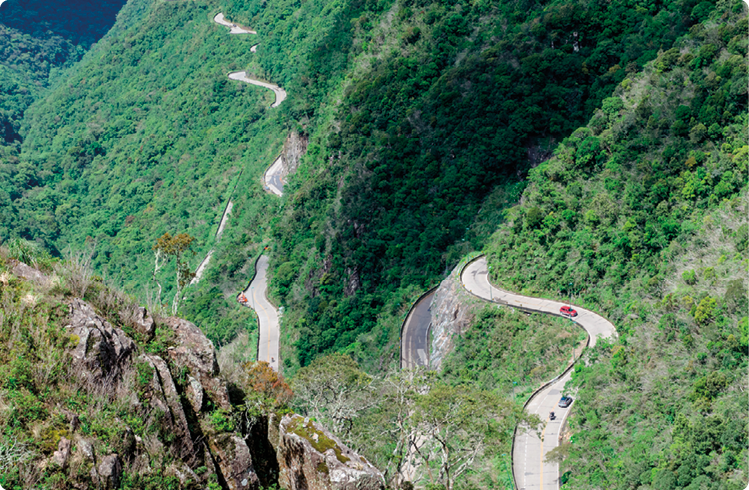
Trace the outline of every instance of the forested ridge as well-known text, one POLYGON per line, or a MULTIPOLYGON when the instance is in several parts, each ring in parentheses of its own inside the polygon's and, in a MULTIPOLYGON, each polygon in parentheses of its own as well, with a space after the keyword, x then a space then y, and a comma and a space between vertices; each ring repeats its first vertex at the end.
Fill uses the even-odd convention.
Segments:
MULTIPOLYGON (((437 284, 469 251, 487 251, 494 284, 523 294, 572 299, 608 317, 618 328, 619 340, 598 345, 572 376, 578 399, 570 424, 571 437, 556 453, 569 488, 739 489, 747 484, 747 404, 741 388, 747 367, 747 138, 747 9, 741 1, 565 1, 277 0, 178 1, 130 0, 110 32, 90 50, 109 24, 83 16, 69 22, 65 1, 35 24, 30 6, 0 9, 13 20, 0 26, 0 138, 0 239, 13 250, 46 249, 54 257, 91 262, 98 283, 124 287, 156 313, 175 307, 219 347, 255 336, 255 317, 233 299, 250 278, 255 257, 263 251, 271 255, 271 299, 282 308, 282 371, 295 378, 293 408, 325 422, 393 479, 403 465, 410 430, 445 407, 438 402, 466 397, 480 410, 497 410, 497 425, 482 426, 479 417, 463 418, 464 428, 492 435, 461 476, 429 479, 456 488, 511 488, 510 442, 524 394, 559 370, 580 338, 569 326, 486 307, 436 375, 398 375, 399 328, 409 306, 426 288, 437 284), (310 138, 307 151, 280 198, 264 192, 260 178, 291 132, 310 138), (353 381, 352 413, 343 418, 332 407, 314 408, 315 382, 329 372, 353 381), (227 73, 240 70, 282 86, 290 97, 273 110, 269 91, 227 79, 227 73), (181 270, 193 270, 212 246, 215 252, 203 279, 174 306, 181 270), (259 32, 257 36, 231 36, 211 19, 217 13, 259 32), (158 238, 184 239, 180 256, 156 256, 158 238), (213 237, 228 199, 235 203, 220 244, 213 237), (434 394, 419 393, 418 383, 428 383, 434 394), (409 430, 376 432, 399 424, 409 430)), ((232 351, 237 363, 252 359, 255 350, 241 345, 232 351)), ((118 10, 114 2, 101 8, 101 19, 118 10)), ((211 414, 222 426, 226 412, 211 414)))
POLYGON ((571 382, 579 391, 578 407, 571 417, 572 439, 557 450, 570 488, 745 488, 747 481, 747 399, 744 392, 749 336, 747 284, 747 173, 749 157, 746 135, 747 119, 746 14, 741 4, 715 11, 707 22, 694 26, 672 49, 663 52, 639 76, 624 80, 585 126, 561 143, 553 158, 532 170, 520 205, 507 211, 508 222, 487 242, 493 281, 506 288, 534 296, 573 297, 573 301, 605 313, 618 328, 618 342, 598 344, 589 355, 590 364, 576 368, 571 382))

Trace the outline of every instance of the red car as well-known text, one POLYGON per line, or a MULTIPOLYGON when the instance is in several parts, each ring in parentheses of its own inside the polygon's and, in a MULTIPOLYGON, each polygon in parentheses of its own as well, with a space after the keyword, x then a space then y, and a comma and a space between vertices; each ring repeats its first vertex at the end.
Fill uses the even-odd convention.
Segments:
POLYGON ((569 306, 564 306, 560 308, 560 311, 561 315, 571 317, 575 317, 578 315, 577 311, 573 309, 569 306))

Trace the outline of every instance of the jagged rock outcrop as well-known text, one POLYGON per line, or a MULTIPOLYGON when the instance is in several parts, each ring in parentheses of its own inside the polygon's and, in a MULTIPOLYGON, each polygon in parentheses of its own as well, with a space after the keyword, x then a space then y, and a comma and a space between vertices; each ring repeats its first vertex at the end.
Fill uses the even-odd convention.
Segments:
POLYGON ((230 403, 228 390, 224 381, 218 377, 219 373, 219 367, 214 346, 198 327, 186 320, 173 317, 165 320, 164 324, 173 329, 176 334, 176 347, 169 348, 169 355, 171 360, 176 366, 187 369, 189 375, 198 381, 209 398, 220 408, 229 409, 230 403))
MULTIPOLYGON (((85 391, 100 404, 117 404, 117 413, 102 413, 113 430, 107 434, 80 430, 98 417, 97 408, 48 406, 58 421, 55 430, 62 433, 53 454, 35 463, 46 471, 59 473, 71 488, 118 489, 125 478, 137 482, 153 478, 170 478, 182 488, 205 488, 212 481, 229 490, 252 490, 277 486, 290 489, 384 489, 382 475, 370 464, 317 424, 298 416, 280 418, 276 415, 254 419, 251 423, 230 403, 228 386, 221 377, 214 346, 194 324, 176 317, 157 321, 143 308, 128 306, 110 320, 97 313, 95 307, 81 299, 67 299, 68 313, 63 340, 70 369, 66 381, 70 382, 68 389, 85 391), (174 331, 171 348, 151 340, 157 328, 174 331), (216 410, 233 421, 234 430, 215 422, 216 410), (137 343, 118 327, 120 321, 139 333, 137 343)), ((24 266, 17 269, 27 281, 47 284, 51 282, 38 270, 24 266)), ((6 273, 1 288, 13 283, 6 273)))
POLYGON ((120 483, 120 479, 122 475, 122 464, 118 455, 117 454, 113 454, 104 457, 98 467, 99 482, 100 484, 99 488, 102 490, 115 490, 119 488, 120 483))
POLYGON ((182 460, 189 464, 194 464, 195 450, 189 429, 186 415, 181 405, 179 393, 165 361, 158 356, 142 355, 138 360, 147 364, 153 369, 153 373, 151 382, 150 403, 152 408, 161 412, 159 423, 167 426, 169 433, 175 437, 176 445, 176 451, 182 460))
POLYGON ((61 437, 58 446, 58 450, 54 452, 52 458, 52 462, 62 468, 66 468, 67 466, 71 451, 71 441, 65 437, 61 437))
POLYGON ((315 422, 298 415, 287 415, 281 420, 278 447, 278 459, 280 466, 279 484, 283 488, 291 490, 384 490, 383 475, 365 459, 344 445, 341 441, 315 422))
POLYGON ((214 461, 219 467, 229 490, 238 490, 242 489, 255 490, 259 488, 259 479, 254 469, 252 459, 249 448, 243 439, 235 434, 223 433, 209 439, 209 446, 214 457, 214 461))
POLYGON ((25 264, 21 262, 16 261, 16 262, 12 269, 13 274, 17 276, 25 279, 31 282, 43 285, 49 284, 49 278, 44 274, 38 270, 25 264))
POLYGON ((136 330, 142 334, 146 335, 150 337, 155 333, 156 326, 153 317, 147 312, 146 308, 142 307, 135 308, 135 313, 133 321, 136 330))
POLYGON ((439 370, 443 360, 454 347, 453 336, 462 334, 472 323, 476 311, 484 304, 468 293, 462 286, 460 280, 460 273, 464 264, 459 264, 440 285, 436 291, 431 305, 432 325, 432 339, 430 365, 432 369, 439 370))
POLYGON ((119 380, 135 349, 135 343, 120 329, 114 327, 95 313, 92 307, 87 303, 79 299, 73 299, 69 304, 70 318, 66 329, 73 339, 77 338, 78 342, 72 353, 75 362, 80 368, 80 375, 87 375, 93 380, 100 383, 105 380, 119 380))
POLYGON ((282 154, 282 160, 283 162, 281 175, 284 180, 286 176, 295 173, 302 157, 306 152, 308 144, 308 136, 292 130, 284 143, 282 154))

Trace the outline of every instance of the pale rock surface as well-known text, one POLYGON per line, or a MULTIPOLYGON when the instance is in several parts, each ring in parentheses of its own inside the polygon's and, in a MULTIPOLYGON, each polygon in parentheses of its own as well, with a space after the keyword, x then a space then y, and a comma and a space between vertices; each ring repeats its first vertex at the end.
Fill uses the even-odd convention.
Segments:
POLYGON ((199 381, 192 377, 193 376, 188 376, 188 384, 186 388, 186 395, 189 402, 194 411, 198 413, 202 410, 204 394, 203 388, 199 381))
POLYGON ((141 333, 150 336, 155 333, 155 322, 152 316, 147 312, 146 308, 142 307, 138 307, 135 311, 135 317, 134 321, 136 330, 141 333))
POLYGON ((52 458, 52 462, 56 464, 61 468, 66 468, 70 456, 71 450, 71 441, 65 438, 66 437, 61 437, 58 446, 58 450, 54 452, 52 458))
POLYGON ((439 370, 444 359, 454 348, 453 336, 463 334, 471 325, 476 313, 485 303, 477 299, 465 290, 460 281, 460 273, 462 269, 462 263, 451 272, 447 278, 443 280, 435 293, 431 307, 432 323, 432 337, 430 367, 435 370, 439 370))
POLYGON ((208 397, 220 408, 227 409, 231 408, 227 386, 224 381, 219 378, 219 367, 215 350, 211 341, 201 332, 199 328, 190 322, 176 317, 172 317, 165 320, 164 324, 173 329, 176 334, 176 341, 177 347, 169 348, 169 355, 175 366, 187 368, 189 374, 199 382, 208 397))
POLYGON ((299 165, 301 159, 307 151, 308 141, 308 136, 295 131, 291 131, 284 143, 282 154, 282 168, 281 175, 284 182, 286 176, 295 173, 299 165))
POLYGON ((214 436, 209 439, 209 445, 215 462, 219 467, 229 489, 230 490, 241 490, 248 489, 256 490, 260 488, 259 479, 254 469, 249 448, 243 439, 235 434, 225 433, 214 436))
POLYGON ((41 272, 35 268, 27 265, 21 262, 17 262, 12 269, 12 273, 17 276, 27 280, 41 285, 45 285, 49 284, 49 278, 41 272))
POLYGON ((73 352, 74 363, 84 368, 83 372, 90 374, 95 381, 100 382, 107 380, 119 379, 129 363, 130 358, 135 349, 135 344, 121 329, 112 327, 108 322, 96 314, 91 306, 79 299, 73 299, 69 304, 70 318, 66 329, 69 333, 78 337, 78 343, 73 352))
POLYGON ((175 438, 175 444, 181 458, 188 463, 192 463, 195 457, 195 451, 189 430, 187 419, 181 405, 179 394, 167 366, 166 362, 158 356, 142 355, 138 360, 147 363, 154 369, 153 377, 151 383, 151 406, 163 413, 162 423, 170 424, 170 429, 175 438))
POLYGON ((118 455, 114 454, 103 457, 98 469, 100 488, 102 490, 114 490, 119 488, 120 480, 122 473, 122 464, 118 455))
POLYGON ((279 483, 282 488, 294 490, 384 490, 384 479, 381 473, 365 459, 347 447, 337 438, 317 423, 295 414, 284 416, 280 423, 278 451, 278 459, 280 467, 279 483))

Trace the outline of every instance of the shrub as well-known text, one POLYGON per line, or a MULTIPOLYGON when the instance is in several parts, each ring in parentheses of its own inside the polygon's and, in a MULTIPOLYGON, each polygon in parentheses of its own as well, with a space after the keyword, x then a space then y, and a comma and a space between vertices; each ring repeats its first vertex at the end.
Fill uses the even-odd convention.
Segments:
POLYGON ((687 270, 682 273, 682 278, 688 285, 692 285, 696 284, 697 280, 696 272, 693 270, 687 270))

